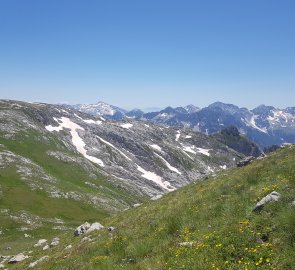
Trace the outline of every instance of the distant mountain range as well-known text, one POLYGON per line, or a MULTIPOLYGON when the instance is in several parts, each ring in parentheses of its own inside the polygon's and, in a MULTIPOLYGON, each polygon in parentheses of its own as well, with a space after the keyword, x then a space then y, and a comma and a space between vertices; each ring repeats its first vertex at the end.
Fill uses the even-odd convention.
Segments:
POLYGON ((261 105, 252 110, 245 108, 241 108, 235 105, 216 102, 204 108, 199 108, 193 105, 189 105, 185 107, 175 107, 177 108, 168 107, 159 111, 145 113, 138 109, 128 111, 102 102, 87 105, 83 104, 73 105, 72 107, 82 112, 96 116, 100 116, 114 120, 120 120, 129 118, 133 118, 139 120, 144 120, 159 124, 163 124, 171 126, 188 127, 200 132, 208 134, 216 133, 229 126, 236 126, 239 131, 262 148, 277 144, 290 143, 295 142, 295 107, 290 107, 283 109, 279 109, 272 106, 261 105))

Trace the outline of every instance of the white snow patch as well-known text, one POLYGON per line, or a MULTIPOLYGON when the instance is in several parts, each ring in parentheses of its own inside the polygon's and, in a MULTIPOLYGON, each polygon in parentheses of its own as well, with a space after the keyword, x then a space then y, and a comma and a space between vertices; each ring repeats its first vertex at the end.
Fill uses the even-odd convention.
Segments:
POLYGON ((225 169, 223 170, 227 169, 227 166, 225 165, 221 165, 219 166, 221 169, 225 169))
POLYGON ((197 148, 196 148, 198 152, 204 155, 209 156, 210 156, 209 150, 210 152, 211 149, 197 148))
POLYGON ((88 124, 92 124, 101 125, 102 123, 103 122, 99 120, 95 121, 91 119, 87 119, 82 121, 84 121, 84 122, 88 124))
POLYGON ((187 139, 189 139, 193 137, 189 135, 188 135, 184 137, 187 139))
POLYGON ((162 152, 162 151, 161 147, 155 144, 150 145, 152 148, 161 152, 162 152))
POLYGON ((137 166, 137 170, 141 172, 142 173, 142 177, 151 181, 152 181, 163 188, 169 191, 171 191, 175 189, 176 188, 171 187, 171 184, 167 181, 165 181, 163 182, 162 178, 153 172, 147 171, 143 169, 143 168, 138 165, 137 166))
POLYGON ((162 113, 158 115, 157 118, 166 119, 168 119, 174 116, 171 114, 166 113, 162 113))
POLYGON ((125 124, 124 124, 119 125, 123 128, 128 129, 134 126, 132 125, 134 124, 127 123, 125 124))
POLYGON ((176 134, 176 136, 175 141, 179 141, 180 135, 181 135, 179 129, 176 134))
POLYGON ((60 123, 59 127, 54 127, 50 125, 45 127, 49 132, 55 131, 60 132, 63 128, 67 128, 71 130, 70 131, 72 138, 72 142, 75 147, 76 147, 77 151, 83 155, 84 157, 93 162, 103 167, 104 163, 99 159, 95 157, 87 155, 87 150, 86 152, 85 145, 86 145, 83 140, 79 135, 77 131, 79 128, 79 130, 83 130, 85 129, 73 122, 68 118, 64 117, 60 118, 62 119, 58 119, 54 118, 55 121, 60 123))
POLYGON ((250 122, 252 126, 253 127, 259 130, 264 133, 268 133, 267 132, 266 128, 259 128, 256 124, 255 120, 256 120, 258 116, 257 115, 253 115, 255 116, 252 116, 250 122))
POLYGON ((267 129, 265 128, 261 128, 257 126, 255 121, 258 117, 258 115, 253 115, 250 120, 248 119, 241 119, 246 125, 258 130, 264 133, 267 133, 267 129))
POLYGON ((81 120, 85 120, 79 116, 75 113, 74 112, 74 116, 75 116, 81 120))
POLYGON ((183 154, 184 154, 188 157, 193 160, 193 159, 186 151, 185 152, 183 148, 182 150, 182 148, 178 146, 177 148, 181 150, 183 154))
POLYGON ((152 198, 150 199, 154 201, 159 199, 162 198, 162 195, 158 195, 151 197, 152 198))
POLYGON ((24 107, 16 103, 12 103, 14 104, 11 104, 11 106, 15 106, 19 108, 23 108, 24 107))
POLYGON ((96 137, 104 143, 108 145, 117 151, 128 160, 131 161, 132 161, 131 159, 120 150, 112 144, 101 138, 101 137, 98 136, 96 137))
POLYGON ((274 124, 273 122, 278 122, 280 123, 283 118, 285 123, 286 123, 290 122, 289 121, 293 123, 295 118, 295 116, 287 112, 286 112, 279 110, 275 110, 277 111, 272 111, 274 115, 272 116, 268 116, 267 120, 271 123, 274 124))
POLYGON ((195 154, 200 153, 207 156, 211 156, 210 155, 209 151, 211 151, 211 149, 198 148, 194 146, 183 146, 183 150, 190 153, 195 154))
POLYGON ((146 124, 144 124, 145 126, 149 128, 150 126, 146 124))
POLYGON ((176 168, 169 164, 169 162, 167 161, 161 156, 156 153, 154 154, 160 158, 160 159, 164 161, 165 164, 168 168, 169 169, 174 172, 175 172, 180 175, 181 175, 181 172, 176 168))
POLYGON ((183 149, 184 151, 194 154, 196 154, 196 151, 192 150, 194 149, 194 146, 184 146, 183 149))
POLYGON ((214 170, 209 166, 207 167, 210 172, 214 172, 214 170))

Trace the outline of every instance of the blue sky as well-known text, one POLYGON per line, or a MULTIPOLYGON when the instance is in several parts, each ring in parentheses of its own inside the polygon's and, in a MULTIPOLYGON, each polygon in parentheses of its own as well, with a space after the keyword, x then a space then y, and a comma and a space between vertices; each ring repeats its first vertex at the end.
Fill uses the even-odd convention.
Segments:
POLYGON ((252 108, 263 103, 280 107, 295 106, 295 1, 251 0, 243 1, 231 0, 181 1, 167 0, 84 0, 1 0, 0 5, 0 98, 5 98, 32 101, 82 103, 93 103, 100 100, 126 108, 164 107, 168 105, 177 106, 191 103, 201 107, 218 100, 252 108))

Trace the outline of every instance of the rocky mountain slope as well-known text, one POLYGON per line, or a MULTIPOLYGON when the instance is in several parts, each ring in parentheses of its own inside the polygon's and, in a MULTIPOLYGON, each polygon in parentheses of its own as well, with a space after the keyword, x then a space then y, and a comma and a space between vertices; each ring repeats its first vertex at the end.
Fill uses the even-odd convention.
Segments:
MULTIPOLYGON (((184 107, 179 107, 175 108, 169 107, 157 112, 144 113, 138 110, 124 113, 122 109, 117 109, 117 113, 115 117, 110 114, 105 114, 106 118, 121 119, 131 117, 138 119, 147 120, 156 123, 165 124, 173 126, 188 127, 203 133, 210 134, 221 131, 224 128, 232 125, 237 127, 240 132, 256 143, 262 148, 270 145, 295 142, 295 108, 291 107, 283 109, 279 109, 271 106, 262 105, 252 110, 245 108, 240 108, 231 104, 225 104, 220 102, 216 102, 204 108, 200 109, 191 105, 184 107)), ((92 115, 104 115, 103 109, 98 112, 91 111, 92 115)), ((90 112, 81 108, 80 111, 90 112)))
MULTIPOLYGON (((166 126, 161 126, 134 120, 119 122, 113 122, 100 118, 92 118, 73 109, 66 110, 56 105, 19 103, 6 101, 1 101, 2 113, 1 120, 3 124, 1 128, 3 138, 14 142, 19 135, 23 138, 30 137, 32 133, 39 133, 38 142, 47 142, 50 137, 55 137, 64 148, 80 154, 80 158, 94 168, 122 185, 132 189, 139 193, 154 196, 173 190, 205 175, 227 166, 233 166, 237 157, 241 156, 236 152, 231 150, 213 138, 200 133, 193 132, 189 129, 182 129, 166 126)), ((61 150, 54 149, 46 151, 46 155, 63 162, 76 162, 71 156, 61 150)), ((92 171, 88 169, 89 174, 92 171)))
POLYGON ((247 139, 247 138, 240 134, 239 130, 234 126, 230 126, 228 127, 223 129, 219 132, 212 134, 211 136, 220 142, 226 145, 230 148, 235 150, 240 153, 244 154, 244 155, 249 157, 251 156, 255 157, 259 157, 262 153, 257 145, 247 139))
POLYGON ((44 234, 56 236, 72 228, 85 220, 92 221, 129 208, 151 198, 156 199, 195 180, 233 166, 244 156, 213 137, 187 129, 154 124, 149 122, 133 120, 123 121, 109 121, 99 117, 93 117, 71 108, 56 105, 0 100, 0 239, 0 250, 7 252, 5 248, 12 248, 15 252, 44 234))
MULTIPOLYGON (((6 263, 10 260, 17 260, 10 255, 2 265, 11 269, 25 269, 31 266, 35 268, 44 270, 49 269, 140 269, 144 270, 151 269, 157 270, 180 269, 194 270, 213 269, 265 269, 274 270, 294 269, 295 260, 294 255, 295 234, 294 230, 295 210, 294 154, 295 150, 294 145, 280 150, 261 160, 256 161, 248 166, 241 168, 233 168, 226 171, 221 171, 217 175, 203 181, 198 181, 176 191, 170 193, 155 201, 149 201, 138 207, 118 214, 109 218, 97 220, 105 226, 103 229, 99 223, 92 224, 97 230, 74 237, 73 232, 62 235, 57 244, 48 249, 44 249, 42 245, 29 246, 22 254, 18 254, 18 258, 22 257, 24 261, 13 264, 6 263)), ((54 240, 46 238, 49 243, 54 240)), ((89 228, 86 222, 85 227, 89 228)))

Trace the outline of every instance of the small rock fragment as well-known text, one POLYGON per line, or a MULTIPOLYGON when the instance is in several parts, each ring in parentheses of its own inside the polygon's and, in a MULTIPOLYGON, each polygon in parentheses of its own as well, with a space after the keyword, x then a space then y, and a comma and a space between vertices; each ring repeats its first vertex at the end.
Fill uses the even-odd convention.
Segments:
POLYGON ((183 242, 179 243, 179 246, 192 247, 194 243, 195 242, 183 242))
POLYGON ((33 246, 35 247, 39 247, 44 245, 47 241, 46 239, 42 239, 38 240, 38 242, 33 246))
POLYGON ((116 229, 112 226, 110 226, 109 228, 108 226, 108 231, 111 232, 115 230, 116 229))
POLYGON ((90 242, 92 239, 89 237, 85 237, 81 239, 81 242, 90 242))
POLYGON ((56 238, 53 238, 52 242, 50 243, 50 247, 53 247, 58 245, 60 240, 58 237, 54 237, 56 238))
POLYGON ((72 245, 71 244, 69 245, 64 249, 67 250, 68 250, 72 248, 72 245))
POLYGON ((44 256, 42 257, 36 261, 32 263, 29 264, 29 268, 33 268, 34 267, 39 263, 49 258, 49 256, 44 256))

